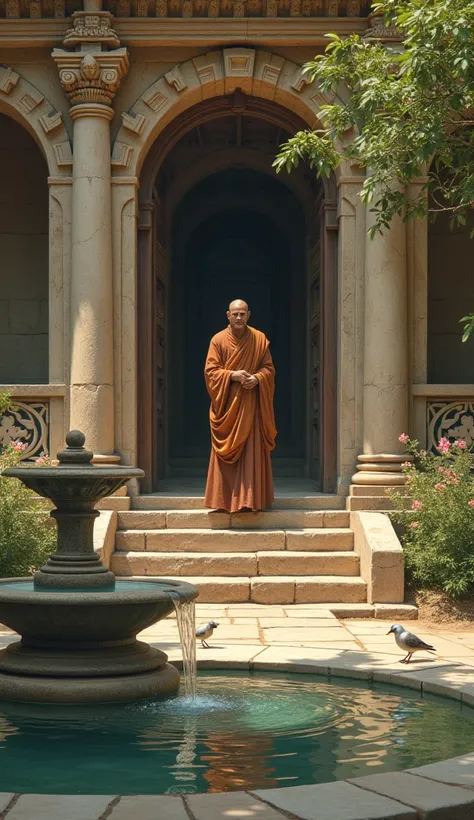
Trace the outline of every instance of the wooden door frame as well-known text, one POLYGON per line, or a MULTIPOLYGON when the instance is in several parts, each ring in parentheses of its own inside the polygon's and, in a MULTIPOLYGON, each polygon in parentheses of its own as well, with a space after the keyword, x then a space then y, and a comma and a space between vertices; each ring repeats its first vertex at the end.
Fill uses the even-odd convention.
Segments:
MULTIPOLYGON (((153 191, 162 165, 167 155, 180 139, 197 125, 231 114, 234 109, 234 95, 211 99, 197 104, 180 115, 167 126, 151 148, 142 168, 140 178, 138 211, 137 296, 137 465, 146 472, 140 484, 141 493, 150 493, 157 489, 157 472, 154 388, 155 378, 155 314, 153 253, 154 211, 153 191)), ((322 308, 322 371, 325 384, 321 397, 321 448, 322 460, 321 489, 325 492, 334 492, 337 478, 337 221, 336 213, 337 191, 333 178, 323 180, 324 194, 324 224, 322 250, 321 302, 322 308)), ((246 114, 269 121, 291 133, 307 128, 307 124, 295 113, 276 103, 258 98, 246 97, 246 114)))

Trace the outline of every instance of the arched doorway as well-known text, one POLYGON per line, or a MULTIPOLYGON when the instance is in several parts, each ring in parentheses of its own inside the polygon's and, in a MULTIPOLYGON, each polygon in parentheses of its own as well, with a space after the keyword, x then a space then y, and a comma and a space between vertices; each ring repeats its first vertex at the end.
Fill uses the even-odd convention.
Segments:
POLYGON ((48 251, 48 169, 42 153, 26 129, 7 115, 0 113, 0 256, 2 263, 0 303, 0 384, 35 384, 48 382, 48 304, 49 296, 48 251))
POLYGON ((159 137, 144 164, 140 182, 139 243, 139 368, 138 423, 139 463, 148 475, 142 488, 146 491, 158 489, 160 479, 171 476, 204 476, 209 452, 208 401, 203 381, 203 364, 210 337, 225 326, 225 311, 231 298, 244 298, 250 303, 253 324, 268 333, 277 370, 275 406, 279 433, 274 459, 276 475, 311 476, 322 490, 333 490, 335 480, 336 282, 337 236, 336 201, 306 167, 291 175, 278 177, 271 166, 280 144, 304 124, 295 115, 278 105, 237 93, 199 104, 179 117, 159 137))

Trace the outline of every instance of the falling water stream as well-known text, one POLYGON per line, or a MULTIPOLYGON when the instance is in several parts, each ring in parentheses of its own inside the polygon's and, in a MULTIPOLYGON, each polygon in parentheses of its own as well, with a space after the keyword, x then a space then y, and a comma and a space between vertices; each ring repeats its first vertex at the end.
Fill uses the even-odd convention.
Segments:
POLYGON ((183 674, 184 680, 185 696, 195 700, 196 694, 197 671, 196 652, 196 638, 195 633, 196 629, 195 610, 195 605, 194 601, 187 601, 176 599, 173 595, 173 601, 175 608, 178 627, 183 656, 183 674))

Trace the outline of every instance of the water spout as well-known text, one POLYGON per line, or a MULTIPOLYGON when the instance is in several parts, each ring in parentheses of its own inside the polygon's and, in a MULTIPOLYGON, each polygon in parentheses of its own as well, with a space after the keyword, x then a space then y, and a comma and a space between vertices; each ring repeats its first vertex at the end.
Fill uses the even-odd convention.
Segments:
POLYGON ((196 646, 196 638, 195 633, 196 629, 195 608, 194 600, 184 600, 171 593, 176 612, 176 616, 183 656, 183 674, 184 680, 185 696, 194 700, 196 697, 197 675, 196 646))

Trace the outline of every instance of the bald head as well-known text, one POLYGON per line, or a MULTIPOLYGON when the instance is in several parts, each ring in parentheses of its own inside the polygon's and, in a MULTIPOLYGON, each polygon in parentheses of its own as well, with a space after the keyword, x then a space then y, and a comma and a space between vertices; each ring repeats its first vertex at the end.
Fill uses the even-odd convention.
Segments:
POLYGON ((249 308, 247 303, 244 301, 240 299, 236 299, 229 304, 229 308, 228 309, 230 313, 234 310, 244 310, 248 312, 249 312, 249 308))
POLYGON ((242 336, 245 332, 250 315, 248 304, 242 300, 238 299, 232 301, 227 312, 227 316, 232 332, 238 337, 242 336))

